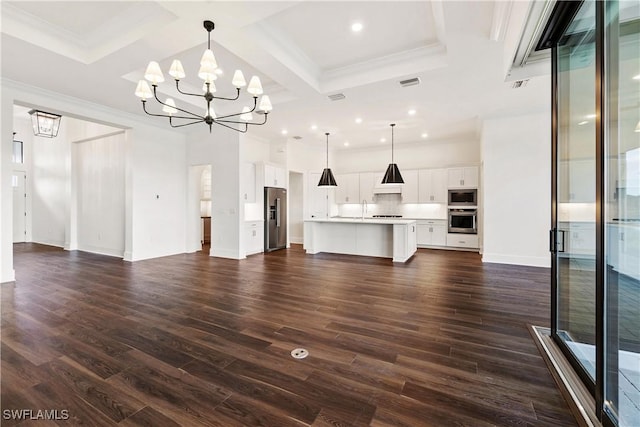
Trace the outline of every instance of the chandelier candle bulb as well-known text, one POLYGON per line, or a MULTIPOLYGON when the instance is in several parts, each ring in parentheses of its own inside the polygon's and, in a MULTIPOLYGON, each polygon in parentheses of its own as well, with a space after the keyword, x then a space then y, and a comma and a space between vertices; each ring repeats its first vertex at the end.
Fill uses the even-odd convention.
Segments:
POLYGON ((263 95, 260 102, 259 106, 259 110, 263 111, 268 113, 268 112, 272 110, 273 108, 268 95, 263 95))
POLYGON ((186 75, 183 67, 181 61, 177 60, 174 60, 171 65, 169 73, 175 80, 179 80, 185 77, 186 75))
POLYGON ((162 111, 163 111, 171 115, 177 113, 176 105, 173 99, 171 98, 167 98, 162 109, 162 111))
POLYGON ((148 65, 144 76, 146 80, 150 81, 153 85, 157 85, 159 83, 164 82, 164 76, 160 68, 159 64, 155 61, 151 61, 148 65))
POLYGON ((217 118, 217 117, 214 110, 212 106, 208 108, 207 115, 211 117, 213 119, 217 118))
POLYGON ((135 95, 143 99, 148 99, 153 97, 153 94, 148 84, 145 80, 140 80, 136 88, 135 95))
POLYGON ((202 79, 206 82, 212 82, 212 81, 217 79, 217 75, 215 72, 215 67, 213 64, 209 63, 203 63, 200 68, 199 70, 198 77, 202 79))
POLYGON ((247 89, 248 93, 252 94, 255 98, 263 93, 263 89, 260 80, 258 76, 253 76, 250 81, 247 89))
POLYGON ((210 49, 206 49, 201 59, 200 64, 202 65, 206 65, 210 66, 214 69, 218 68, 217 62, 213 53, 210 49))
POLYGON ((233 76, 232 83, 234 87, 239 88, 246 86, 246 81, 244 76, 241 70, 236 70, 233 76))

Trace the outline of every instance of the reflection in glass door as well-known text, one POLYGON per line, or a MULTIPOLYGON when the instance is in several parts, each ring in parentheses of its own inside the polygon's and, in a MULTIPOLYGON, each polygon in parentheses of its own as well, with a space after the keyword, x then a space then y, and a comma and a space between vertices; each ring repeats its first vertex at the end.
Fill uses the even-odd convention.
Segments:
POLYGON ((605 299, 605 343, 604 410, 610 418, 616 420, 619 426, 640 426, 640 3, 636 1, 607 2, 604 13, 606 58, 605 65, 604 97, 606 102, 605 149, 604 221, 605 225, 604 255, 605 261, 604 279, 605 299))
POLYGON ((596 241, 595 237, 596 203, 596 182, 595 143, 596 139, 595 84, 596 69, 595 58, 595 1, 585 1, 568 27, 556 50, 558 127, 557 132, 557 186, 556 190, 557 220, 556 284, 557 300, 555 338, 585 382, 592 387, 595 380, 596 352, 595 305, 596 297, 595 270, 596 241))

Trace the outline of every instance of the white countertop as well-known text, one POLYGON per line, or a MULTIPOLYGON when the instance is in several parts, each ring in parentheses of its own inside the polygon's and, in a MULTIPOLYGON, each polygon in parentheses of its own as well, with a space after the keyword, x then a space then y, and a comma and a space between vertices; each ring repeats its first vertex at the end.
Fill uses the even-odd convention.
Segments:
POLYGON ((412 224, 416 223, 416 220, 399 218, 369 218, 365 217, 364 219, 360 218, 330 217, 332 218, 316 218, 305 220, 305 222, 314 222, 335 223, 372 224, 378 224, 389 225, 398 224, 403 225, 412 224))

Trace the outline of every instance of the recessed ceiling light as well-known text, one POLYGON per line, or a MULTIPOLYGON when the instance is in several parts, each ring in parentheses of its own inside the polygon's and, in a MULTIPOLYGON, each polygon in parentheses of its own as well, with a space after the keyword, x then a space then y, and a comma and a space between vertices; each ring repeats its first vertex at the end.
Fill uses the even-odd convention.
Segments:
POLYGON ((284 129, 280 132, 284 135, 285 135, 289 132, 285 129, 284 129))
POLYGON ((586 120, 584 121, 582 121, 577 124, 581 126, 590 123, 586 120))
POLYGON ((380 139, 381 144, 382 143, 386 142, 386 137, 385 139, 384 137, 380 139))
POLYGON ((408 109, 408 113, 411 117, 412 116, 416 114, 416 110, 414 109, 410 109, 409 111, 408 109))
POLYGON ((355 119, 355 123, 359 124, 362 123, 362 118, 359 117, 355 119))
POLYGON ((422 133, 421 136, 424 140, 425 139, 429 136, 428 135, 425 131, 425 133, 422 133))
POLYGON ((358 32, 362 31, 363 27, 363 24, 359 22, 356 22, 352 24, 351 29, 352 31, 357 33, 358 32))
POLYGON ((640 80, 640 74, 636 75, 632 78, 635 80, 640 80))
POLYGON ((596 114, 588 114, 590 115, 586 115, 585 118, 589 119, 593 119, 596 118, 596 114))
POLYGON ((344 141, 344 146, 347 147, 349 146, 349 142, 347 140, 345 143, 344 141))
POLYGON ((311 130, 317 130, 317 124, 316 126, 315 124, 311 126, 311 130))

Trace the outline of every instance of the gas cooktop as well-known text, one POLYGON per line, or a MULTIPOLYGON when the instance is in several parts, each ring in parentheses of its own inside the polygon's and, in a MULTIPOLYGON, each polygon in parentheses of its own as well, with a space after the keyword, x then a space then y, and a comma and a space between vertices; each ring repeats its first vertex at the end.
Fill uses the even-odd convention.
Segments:
POLYGON ((371 217, 376 218, 402 218, 402 215, 386 215, 382 214, 384 215, 374 215, 371 217))

